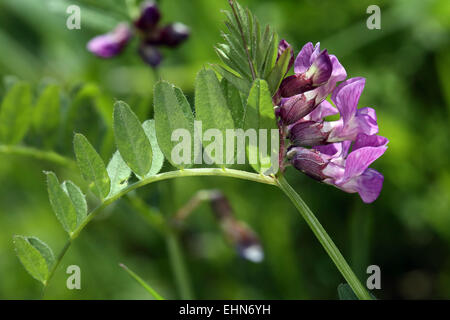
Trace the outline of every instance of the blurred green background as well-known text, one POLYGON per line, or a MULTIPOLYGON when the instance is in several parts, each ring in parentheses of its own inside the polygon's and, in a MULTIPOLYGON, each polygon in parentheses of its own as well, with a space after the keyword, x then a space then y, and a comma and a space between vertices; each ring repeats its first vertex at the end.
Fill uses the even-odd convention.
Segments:
MULTIPOLYGON (((287 172, 287 178, 310 206, 365 284, 367 265, 380 265, 382 289, 373 292, 379 299, 450 299, 450 174, 449 170, 450 52, 450 2, 446 0, 337 1, 327 0, 242 0, 241 4, 250 8, 261 22, 271 24, 279 34, 294 46, 296 52, 308 41, 317 42, 340 59, 350 77, 361 76, 368 78, 359 106, 372 106, 377 112, 381 135, 390 139, 388 152, 373 166, 385 175, 384 187, 378 200, 370 205, 363 204, 360 198, 320 184, 292 169, 287 172), (368 30, 366 8, 373 3, 381 7, 381 30, 368 30)), ((113 100, 121 99, 129 103, 142 120, 152 117, 152 88, 156 77, 136 54, 137 40, 118 58, 101 61, 85 50, 87 41, 95 35, 109 31, 117 22, 128 20, 125 0, 1 0, 0 5, 0 76, 4 79, 1 95, 15 78, 30 81, 36 94, 48 83, 58 83, 62 88, 62 109, 77 98, 77 111, 71 124, 54 133, 59 142, 50 148, 73 158, 71 139, 73 131, 84 133, 96 146, 106 162, 114 151, 110 127, 113 100), (71 3, 81 6, 81 30, 68 30, 66 9, 71 3), (85 84, 86 96, 78 94, 85 84)), ((336 287, 344 281, 327 255, 287 198, 274 187, 226 178, 185 178, 175 181, 171 199, 161 200, 158 194, 162 186, 152 185, 137 192, 154 206, 164 207, 170 201, 171 211, 180 208, 198 189, 219 188, 229 197, 238 218, 248 223, 260 236, 265 252, 265 260, 258 265, 241 259, 223 238, 208 205, 204 203, 190 218, 181 236, 183 252, 196 299, 280 299, 337 298, 336 287)), ((139 274, 166 298, 179 298, 170 268, 165 240, 123 200, 109 208, 84 231, 69 250, 49 288, 46 297, 57 299, 147 299, 151 297, 117 265, 122 261, 139 274), (82 274, 81 290, 67 290, 65 269, 72 264, 80 266, 82 274)), ((54 170, 60 178, 80 182, 79 173, 51 163, 21 156, 0 154, 0 299, 35 299, 40 297, 40 285, 28 275, 14 255, 12 234, 36 235, 58 252, 65 243, 65 235, 49 206, 43 170, 54 170)), ((164 51, 165 58, 160 69, 161 77, 181 87, 192 101, 195 73, 205 64, 219 62, 212 47, 220 38, 224 17, 220 10, 228 8, 225 0, 161 0, 160 4, 164 22, 179 21, 189 26, 192 32, 190 39, 175 51, 164 51)), ((44 149, 50 146, 30 131, 22 144, 44 149)))

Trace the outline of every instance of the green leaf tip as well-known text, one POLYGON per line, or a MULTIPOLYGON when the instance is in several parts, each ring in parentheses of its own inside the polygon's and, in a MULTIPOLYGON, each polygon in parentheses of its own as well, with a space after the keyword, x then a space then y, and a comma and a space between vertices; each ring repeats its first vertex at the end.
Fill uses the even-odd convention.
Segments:
POLYGON ((51 268, 55 262, 55 259, 52 250, 41 240, 35 237, 27 237, 19 235, 13 235, 13 243, 15 251, 20 261, 26 270, 31 276, 45 285, 51 268))

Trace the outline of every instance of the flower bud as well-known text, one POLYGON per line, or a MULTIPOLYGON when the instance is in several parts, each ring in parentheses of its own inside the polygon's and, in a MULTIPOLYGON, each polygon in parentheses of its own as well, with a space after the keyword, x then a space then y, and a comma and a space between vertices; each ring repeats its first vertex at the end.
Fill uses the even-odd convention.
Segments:
POLYGON ((134 23, 136 27, 142 31, 149 31, 155 27, 158 23, 160 19, 161 15, 159 10, 157 4, 152 1, 147 1, 143 3, 143 4, 139 18, 134 23))
POLYGON ((291 164, 297 169, 301 171, 312 178, 321 181, 327 177, 323 174, 323 170, 328 163, 318 151, 303 148, 299 147, 295 147, 290 150, 287 155, 290 160, 291 164))
POLYGON ((138 50, 139 54, 144 61, 148 64, 153 67, 157 67, 161 62, 162 60, 162 56, 160 52, 157 48, 152 45, 145 43, 141 43, 141 44, 138 50))
POLYGON ((189 28, 185 25, 181 23, 174 23, 168 25, 162 29, 160 31, 158 39, 158 43, 165 45, 169 47, 176 47, 184 41, 189 37, 190 32, 189 28))
POLYGON ((289 138, 295 146, 315 146, 320 145, 325 143, 327 139, 329 133, 323 131, 324 124, 320 122, 310 121, 303 121, 293 124, 289 130, 289 138))
POLYGON ((294 59, 294 54, 292 46, 285 40, 283 39, 281 40, 280 40, 278 48, 277 61, 287 48, 290 48, 291 50, 291 56, 288 67, 287 71, 290 70, 294 63, 295 57, 294 59))

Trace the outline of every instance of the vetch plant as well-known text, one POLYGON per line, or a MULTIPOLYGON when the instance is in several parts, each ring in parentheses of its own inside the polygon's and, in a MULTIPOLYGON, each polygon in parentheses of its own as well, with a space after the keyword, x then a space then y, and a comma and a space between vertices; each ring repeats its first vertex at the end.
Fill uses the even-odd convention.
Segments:
MULTIPOLYGON (((58 219, 68 234, 68 241, 56 258, 49 247, 34 237, 15 236, 14 241, 17 253, 26 270, 46 287, 71 244, 91 221, 107 206, 123 197, 131 195, 131 191, 159 181, 192 176, 218 176, 249 180, 278 187, 293 203, 359 300, 372 298, 357 278, 324 228, 300 196, 290 185, 284 177, 286 166, 291 165, 315 179, 337 187, 347 192, 358 192, 364 202, 373 202, 381 191, 383 179, 381 174, 368 167, 386 151, 387 139, 379 136, 375 113, 371 108, 356 108, 365 83, 362 78, 351 78, 346 81, 346 72, 336 57, 310 43, 306 44, 294 60, 292 47, 284 40, 280 41, 270 27, 262 28, 256 18, 236 2, 229 0, 231 11, 226 13, 228 32, 223 34, 224 43, 216 45, 216 51, 226 66, 213 65, 221 79, 211 70, 204 69, 199 72, 196 80, 194 113, 182 90, 162 80, 154 86, 154 118, 141 123, 126 102, 119 101, 114 104, 113 121, 114 136, 117 149, 107 166, 85 136, 76 133, 73 141, 77 164, 90 192, 97 197, 99 204, 94 208, 87 208, 85 194, 71 181, 60 182, 54 173, 47 172, 47 185, 51 205, 58 219), (174 130, 183 128, 194 137, 194 120, 202 121, 203 130, 215 129, 223 133, 230 129, 279 130, 278 171, 266 173, 272 162, 265 159, 260 145, 246 144, 246 153, 256 147, 259 160, 251 164, 256 173, 238 169, 225 165, 218 167, 189 168, 202 150, 193 150, 189 155, 193 160, 189 163, 180 163, 173 160, 173 151, 178 142, 171 137, 174 130), (177 169, 160 172, 165 158, 177 169), (329 122, 325 117, 339 113, 339 120, 329 122), (293 65, 295 74, 286 76, 293 65), (325 99, 330 95, 334 106, 325 99)), ((213 204, 216 211, 227 220, 226 224, 236 227, 223 200, 218 196, 213 204)), ((210 144, 203 142, 203 148, 207 149, 210 144)))

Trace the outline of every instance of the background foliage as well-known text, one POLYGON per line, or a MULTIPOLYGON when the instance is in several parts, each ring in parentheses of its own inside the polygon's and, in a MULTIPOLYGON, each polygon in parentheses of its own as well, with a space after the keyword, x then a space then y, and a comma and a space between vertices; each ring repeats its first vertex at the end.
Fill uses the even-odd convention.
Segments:
MULTIPOLYGON (((374 294, 379 298, 450 298, 450 174, 449 170, 450 52, 449 48, 450 6, 446 0, 412 0, 376 1, 382 11, 382 30, 366 29, 366 8, 375 1, 297 1, 246 0, 240 2, 251 9, 263 24, 268 23, 298 51, 306 41, 318 42, 338 57, 350 76, 362 76, 368 78, 361 105, 374 107, 377 111, 381 134, 390 139, 389 150, 374 166, 386 176, 381 197, 373 205, 364 205, 358 197, 317 183, 293 170, 287 173, 288 178, 319 218, 360 277, 364 279, 366 267, 371 264, 380 265, 382 273, 382 289, 374 294)), ((30 81, 34 105, 39 106, 36 98, 48 84, 60 85, 62 111, 68 120, 57 130, 50 120, 49 127, 33 126, 22 143, 55 150, 73 159, 72 137, 74 131, 84 134, 107 162, 114 151, 111 116, 114 100, 125 100, 142 121, 152 116, 153 87, 156 77, 136 54, 136 41, 117 59, 100 61, 85 50, 85 45, 92 36, 108 31, 118 21, 127 20, 125 1, 3 0, 0 4, 0 75, 5 79, 1 89, 1 96, 17 79, 30 81), (82 29, 69 31, 65 26, 67 5, 76 3, 82 7, 82 29), (41 139, 50 135, 55 139, 41 139)), ((208 206, 203 204, 192 216, 183 235, 183 249, 196 298, 275 298, 286 299, 309 298, 337 298, 336 286, 343 281, 334 266, 288 200, 273 187, 225 178, 185 178, 176 181, 171 199, 159 200, 157 183, 137 192, 155 206, 177 210, 199 189, 220 188, 230 199, 238 217, 252 226, 262 240, 266 257, 262 264, 253 264, 239 258, 223 238, 208 206)), ((141 275, 164 297, 177 298, 177 292, 169 269, 165 241, 123 200, 109 208, 74 242, 48 290, 47 298, 88 299, 148 298, 147 294, 117 265, 121 261, 141 275), (65 269, 72 264, 80 265, 82 273, 82 290, 67 290, 65 269)), ((53 170, 62 178, 83 185, 79 173, 52 163, 1 152, 0 161, 0 298, 38 298, 40 293, 39 283, 28 276, 15 256, 11 239, 14 234, 35 235, 59 251, 65 240, 64 232, 52 213, 48 199, 43 170, 53 170)), ((179 87, 193 101, 196 72, 208 62, 219 62, 212 46, 221 41, 219 30, 224 30, 222 9, 228 8, 226 1, 195 0, 191 1, 164 0, 159 2, 165 21, 181 21, 191 27, 192 36, 184 45, 172 52, 167 52, 159 74, 179 87)))

